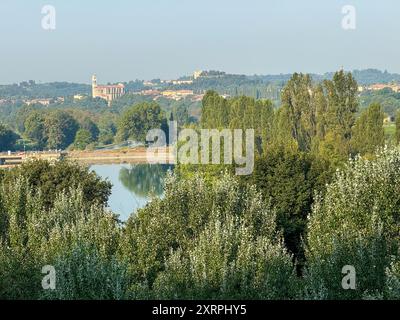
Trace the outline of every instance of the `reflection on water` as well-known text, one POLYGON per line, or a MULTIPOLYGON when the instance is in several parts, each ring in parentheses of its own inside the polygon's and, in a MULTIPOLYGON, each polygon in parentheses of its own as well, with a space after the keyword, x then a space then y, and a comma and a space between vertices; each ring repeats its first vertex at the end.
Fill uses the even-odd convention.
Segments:
POLYGON ((169 167, 168 165, 135 165, 128 168, 121 168, 119 174, 119 178, 123 185, 129 190, 138 196, 145 197, 152 193, 155 195, 160 196, 163 191, 163 181, 166 173, 169 167))
POLYGON ((108 165, 94 165, 89 168, 94 171, 101 177, 109 180, 113 185, 112 192, 108 203, 110 208, 116 213, 120 215, 120 219, 124 221, 133 213, 138 209, 144 207, 150 199, 151 195, 162 196, 163 190, 163 182, 168 170, 173 168, 169 165, 153 165, 147 164, 131 165, 106 164, 108 165))

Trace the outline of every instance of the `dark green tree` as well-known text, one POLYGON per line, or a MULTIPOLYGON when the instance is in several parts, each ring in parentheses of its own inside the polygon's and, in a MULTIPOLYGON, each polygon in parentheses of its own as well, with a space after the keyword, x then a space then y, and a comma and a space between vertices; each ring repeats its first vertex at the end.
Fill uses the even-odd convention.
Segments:
POLYGON ((93 139, 91 134, 90 131, 84 129, 80 129, 76 134, 74 142, 74 147, 81 150, 87 149, 86 148, 89 144, 93 142, 93 139))
POLYGON ((119 139, 123 141, 131 139, 141 142, 145 142, 148 131, 152 129, 160 129, 165 127, 166 121, 165 115, 158 104, 154 102, 149 103, 145 102, 133 106, 125 111, 121 116, 119 120, 118 129, 118 133, 119 139))
POLYGON ((15 146, 15 144, 19 137, 16 133, 11 130, 7 128, 2 124, 0 122, 0 151, 4 151, 13 150, 15 146))
POLYGON ((26 179, 28 184, 35 191, 41 190, 40 196, 46 207, 50 208, 56 199, 57 195, 71 188, 76 189, 79 185, 82 189, 85 202, 89 205, 95 203, 106 204, 111 193, 111 183, 103 180, 94 173, 90 171, 85 167, 69 161, 60 161, 53 163, 41 160, 26 162, 6 173, 3 180, 12 184, 19 179, 26 179))
POLYGON ((62 149, 66 148, 73 143, 76 133, 79 128, 77 121, 69 114, 63 111, 56 111, 49 114, 46 118, 44 123, 46 132, 47 140, 47 146, 52 149, 62 149))
POLYGON ((307 75, 295 73, 284 88, 282 95, 282 103, 288 108, 288 112, 291 134, 298 144, 299 150, 304 151, 311 151, 312 141, 316 134, 316 114, 315 105, 313 102, 313 92, 312 81, 310 75, 307 75))
POLYGON ((47 142, 47 138, 45 130, 45 115, 41 112, 37 111, 33 111, 26 119, 24 123, 25 130, 24 134, 27 138, 31 140, 36 144, 37 148, 41 149, 45 147, 47 142))
POLYGON ((117 119, 117 115, 113 113, 104 113, 100 118, 97 123, 99 130, 99 134, 98 141, 103 144, 107 145, 113 143, 115 135, 116 135, 117 131, 117 124, 116 126, 117 119))
POLYGON ((358 85, 351 73, 346 73, 342 70, 335 73, 332 80, 325 80, 323 83, 323 89, 326 100, 326 109, 324 115, 324 126, 323 130, 325 134, 325 138, 321 139, 322 149, 331 148, 341 159, 346 160, 351 152, 351 146, 350 142, 352 135, 352 129, 355 123, 358 109, 358 85), (333 148, 327 146, 326 144, 331 145, 333 148))
POLYGON ((314 192, 323 190, 325 185, 330 179, 333 173, 329 163, 303 152, 289 151, 282 148, 276 148, 256 160, 254 172, 251 180, 258 188, 261 192, 265 201, 270 202, 273 207, 277 210, 277 226, 283 233, 286 246, 294 255, 298 259, 302 260, 303 256, 302 241, 304 237, 307 224, 307 217, 310 212, 314 199, 314 192))
POLYGON ((81 120, 79 124, 81 129, 85 130, 90 133, 91 139, 93 141, 97 141, 100 132, 98 127, 94 121, 93 121, 88 117, 84 117, 83 120, 81 120))

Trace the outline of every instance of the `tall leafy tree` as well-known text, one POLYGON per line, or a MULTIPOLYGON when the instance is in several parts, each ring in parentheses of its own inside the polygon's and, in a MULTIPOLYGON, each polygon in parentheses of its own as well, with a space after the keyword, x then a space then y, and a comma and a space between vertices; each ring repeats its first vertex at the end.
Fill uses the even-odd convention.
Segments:
MULTIPOLYGON (((398 148, 379 151, 374 160, 359 158, 350 161, 344 168, 337 172, 333 182, 329 184, 323 197, 318 197, 309 220, 306 258, 308 262, 307 284, 313 296, 330 299, 359 299, 366 295, 377 293, 384 296, 387 277, 387 273, 391 262, 399 264, 399 232, 400 228, 399 217, 400 189, 400 152, 398 148), (343 278, 342 269, 346 264, 354 267, 356 271, 356 290, 343 290, 341 283, 343 278)), ((392 288, 400 289, 398 277, 396 283, 391 283, 392 288)))
POLYGON ((358 109, 358 99, 357 95, 358 87, 357 83, 351 73, 346 73, 342 70, 335 73, 332 80, 325 80, 323 84, 323 88, 326 99, 326 111, 324 119, 325 129, 324 127, 325 134, 328 138, 335 137, 335 140, 339 141, 335 151, 339 153, 339 156, 346 160, 350 152, 350 142, 352 134, 352 128, 355 122, 358 109))
POLYGON ((59 149, 59 148, 63 149, 67 147, 72 144, 75 138, 76 133, 80 127, 77 122, 69 113, 62 111, 56 111, 49 114, 46 118, 44 123, 47 137, 47 144, 49 148, 59 149))
POLYGON ((256 138, 257 150, 261 152, 266 151, 273 138, 272 136, 274 117, 274 109, 271 100, 255 100, 254 98, 243 96, 236 97, 229 99, 224 98, 214 91, 208 91, 204 97, 202 104, 201 127, 207 129, 254 129, 256 138))
POLYGON ((285 105, 276 110, 275 111, 274 118, 272 125, 271 136, 271 140, 270 147, 274 149, 280 148, 284 149, 288 151, 293 151, 293 152, 298 150, 298 143, 295 139, 292 134, 290 116, 290 111, 288 105, 285 105))
POLYGON ((313 137, 316 135, 316 113, 315 106, 313 102, 313 90, 312 81, 310 75, 307 75, 295 73, 289 81, 283 90, 282 97, 282 102, 287 108, 291 132, 294 139, 296 140, 301 151, 310 151, 313 137))
POLYGON ((154 102, 149 103, 145 102, 133 106, 125 111, 121 116, 119 120, 118 129, 118 133, 119 139, 123 141, 126 140, 131 139, 142 142, 145 142, 148 131, 152 129, 165 129, 166 121, 165 115, 161 108, 158 104, 154 102))
POLYGON ((396 141, 398 145, 400 142, 400 110, 399 110, 396 115, 395 123, 396 127, 395 136, 396 134, 396 141))
POLYGON ((227 128, 230 122, 230 109, 227 100, 214 91, 207 91, 202 101, 201 120, 201 126, 204 128, 227 128))
POLYGON ((74 147, 78 148, 76 149, 84 150, 89 144, 93 142, 93 139, 90 131, 84 129, 80 129, 76 134, 74 142, 74 147))
POLYGON ((89 118, 91 117, 85 116, 80 122, 80 128, 89 132, 91 137, 92 141, 96 141, 98 138, 100 133, 99 129, 97 125, 94 121, 89 118))
POLYGON ((4 151, 11 150, 14 148, 15 144, 19 137, 16 133, 11 130, 7 128, 2 124, 0 122, 0 151, 4 151))
POLYGON ((37 111, 33 111, 26 119, 24 123, 25 130, 24 135, 29 139, 33 141, 39 149, 44 148, 47 142, 47 138, 45 128, 45 115, 41 112, 37 111))
POLYGON ((111 144, 114 140, 114 138, 117 132, 117 124, 118 115, 117 115, 113 113, 104 113, 100 118, 97 123, 99 130, 99 135, 98 140, 100 143, 107 144, 111 144))
POLYGON ((367 109, 362 112, 360 116, 357 120, 353 128, 352 145, 354 153, 366 154, 370 154, 374 153, 377 147, 382 147, 385 142, 385 134, 383 126, 384 114, 380 104, 371 104, 367 109))

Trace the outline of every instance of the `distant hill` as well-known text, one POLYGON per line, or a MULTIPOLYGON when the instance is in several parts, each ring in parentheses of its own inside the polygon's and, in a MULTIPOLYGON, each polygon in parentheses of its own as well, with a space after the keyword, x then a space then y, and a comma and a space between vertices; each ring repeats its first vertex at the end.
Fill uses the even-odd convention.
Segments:
POLYGON ((46 98, 63 97, 70 96, 78 94, 90 94, 91 90, 91 85, 65 82, 56 82, 39 84, 31 80, 32 81, 23 82, 19 84, 4 85, 0 85, 0 98, 12 99, 39 98, 46 98))
MULTIPOLYGON (((386 70, 382 72, 382 71, 375 69, 367 69, 363 70, 356 70, 352 71, 352 73, 357 82, 361 85, 368 85, 376 83, 385 83, 395 82, 400 83, 400 74, 394 73, 390 73, 386 70)), ((326 77, 330 78, 334 75, 333 71, 332 73, 328 73, 323 76, 326 77)))
MULTIPOLYGON (((395 82, 400 83, 400 74, 394 73, 389 73, 387 70, 383 71, 376 69, 366 69, 362 70, 353 70, 352 73, 358 84, 363 85, 368 85, 378 83, 385 83, 395 82)), ((278 75, 267 75, 253 76, 248 78, 261 79, 266 82, 287 82, 293 74, 280 74, 278 75)), ((322 75, 320 74, 311 74, 312 78, 316 81, 320 81, 326 79, 331 79, 335 72, 328 72, 322 75)))
MULTIPOLYGON (((194 80, 192 84, 173 85, 163 85, 162 89, 189 89, 198 92, 203 92, 207 90, 215 90, 221 93, 233 96, 240 95, 247 95, 256 98, 267 98, 275 101, 279 101, 281 90, 287 81, 291 78, 292 74, 266 75, 238 75, 215 71, 204 72, 205 76, 194 80)), ((18 84, 4 85, 0 85, 0 99, 24 99, 65 97, 80 94, 90 95, 91 89, 91 85, 65 82, 56 82, 39 84, 34 81, 28 81, 18 84)), ((355 78, 360 85, 368 85, 376 83, 388 83, 393 82, 400 83, 400 74, 392 73, 375 69, 353 70, 352 72, 355 78)), ((127 91, 139 91, 145 88, 143 80, 136 80, 125 83, 127 91)), ((334 72, 328 72, 322 75, 318 74, 311 74, 312 78, 317 82, 326 79, 332 79, 334 72)), ((185 78, 189 79, 191 77, 187 76, 185 78)))

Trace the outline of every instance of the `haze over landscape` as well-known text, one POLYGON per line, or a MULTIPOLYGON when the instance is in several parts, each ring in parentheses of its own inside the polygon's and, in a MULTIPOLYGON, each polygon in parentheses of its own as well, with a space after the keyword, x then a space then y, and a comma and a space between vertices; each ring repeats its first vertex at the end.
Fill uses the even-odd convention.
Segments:
POLYGON ((45 1, 3 0, 0 4, 0 37, 2 41, 0 67, 0 83, 5 84, 31 79, 44 82, 61 81, 88 83, 88 75, 96 73, 111 82, 158 78, 173 79, 197 70, 223 70, 229 73, 244 74, 274 74, 298 72, 322 73, 338 70, 341 66, 346 70, 374 68, 400 73, 400 46, 398 39, 400 3, 394 0, 381 1, 330 1, 308 0, 303 1, 279 0, 254 0, 248 1, 228 0, 214 1, 210 0, 196 1, 171 0, 137 1, 120 0, 116 1, 50 1, 56 10, 57 22, 55 30, 48 31, 41 29, 41 8, 49 3, 45 1), (341 26, 343 6, 351 4, 356 8, 357 26, 355 30, 344 30, 341 26))

